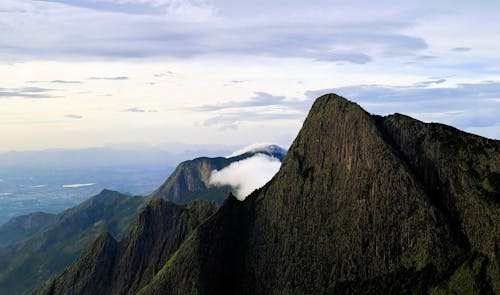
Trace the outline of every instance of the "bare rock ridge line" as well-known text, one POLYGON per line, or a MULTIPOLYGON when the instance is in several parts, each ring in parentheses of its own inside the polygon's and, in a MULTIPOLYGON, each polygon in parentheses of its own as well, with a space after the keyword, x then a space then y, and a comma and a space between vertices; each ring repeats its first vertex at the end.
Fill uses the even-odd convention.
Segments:
MULTIPOLYGON (((99 260, 104 237, 99 240, 63 273, 47 284, 43 294, 92 294, 136 294, 313 294, 324 293, 347 294, 451 293, 500 294, 500 263, 498 253, 500 246, 500 141, 483 138, 440 124, 424 123, 402 115, 382 117, 369 114, 356 104, 331 93, 317 99, 286 156, 279 171, 270 182, 240 202, 230 195, 220 208, 198 218, 181 219, 173 231, 159 239, 171 247, 154 262, 144 259, 142 269, 152 268, 147 272, 113 264, 124 280, 99 281, 95 274, 102 273, 98 265, 108 265, 99 260), (190 225, 189 234, 179 235, 186 224, 190 225)), ((153 233, 133 236, 134 228, 141 228, 148 224, 157 224, 160 232, 171 227, 173 213, 145 215, 143 211, 127 237, 118 245, 136 245, 124 254, 113 254, 125 261, 133 261, 132 257, 149 256, 148 246, 138 245, 143 240, 157 241, 153 233)), ((170 203, 151 203, 163 207, 170 203)))

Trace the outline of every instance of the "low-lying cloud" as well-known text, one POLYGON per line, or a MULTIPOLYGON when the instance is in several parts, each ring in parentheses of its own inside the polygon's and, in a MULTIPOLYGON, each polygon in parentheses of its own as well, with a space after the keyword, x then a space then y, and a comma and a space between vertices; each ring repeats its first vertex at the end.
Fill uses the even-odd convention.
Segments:
POLYGON ((250 193, 266 184, 278 171, 281 165, 280 160, 276 158, 262 154, 256 154, 255 156, 233 163, 221 170, 214 170, 211 174, 209 184, 216 186, 222 186, 229 185, 234 188, 234 194, 238 200, 244 200, 250 193))
POLYGON ((123 111, 127 112, 138 113, 142 113, 146 112, 146 110, 135 107, 132 107, 134 108, 130 108, 123 111))
POLYGON ((83 117, 82 115, 72 114, 69 114, 65 115, 65 118, 72 119, 82 119, 83 117))
POLYGON ((89 77, 88 80, 109 80, 114 81, 129 80, 129 77, 125 76, 118 76, 114 77, 89 77))
POLYGON ((43 88, 39 87, 25 87, 23 88, 0 88, 0 98, 26 98, 30 99, 35 98, 54 98, 59 97, 49 94, 56 89, 43 88))

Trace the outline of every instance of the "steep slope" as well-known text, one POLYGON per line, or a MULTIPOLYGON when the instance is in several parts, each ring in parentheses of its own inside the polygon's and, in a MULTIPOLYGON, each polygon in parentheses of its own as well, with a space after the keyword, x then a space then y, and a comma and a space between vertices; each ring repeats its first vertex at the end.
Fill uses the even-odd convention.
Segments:
MULTIPOLYGON (((458 137, 454 142, 460 151, 472 147, 476 153, 456 155, 457 147, 443 152, 449 155, 430 154, 421 162, 427 144, 422 144, 417 129, 407 128, 417 120, 407 123, 388 118, 372 117, 355 104, 335 95, 325 95, 315 102, 300 132, 289 151, 278 174, 263 188, 241 203, 230 197, 218 212, 201 225, 140 294, 271 294, 352 293, 465 292, 481 294, 492 292, 498 273, 498 240, 499 192, 496 179, 500 142, 467 135, 453 129, 446 129, 450 134, 444 138, 437 136, 427 137, 430 148, 449 144, 450 139, 458 137), (462 173, 470 167, 479 167, 470 173, 462 173), (487 158, 487 163, 473 163, 487 158), (471 208, 466 208, 468 204, 476 204, 471 208), (467 192, 456 191, 460 187, 467 192)), ((436 125, 419 123, 431 129, 436 125)))
POLYGON ((207 201, 197 201, 185 206, 179 206, 161 199, 154 200, 144 208, 135 221, 128 235, 118 244, 109 234, 99 237, 74 264, 54 280, 50 282, 42 293, 49 294, 133 294, 147 283, 167 261, 196 226, 216 211, 216 205, 207 201))
POLYGON ((105 190, 79 205, 57 215, 51 225, 23 240, 6 248, 1 258, 4 267, 0 270, 0 294, 19 294, 28 290, 39 283, 43 282, 49 277, 61 271, 73 262, 84 249, 93 242, 102 231, 109 231, 116 237, 121 237, 129 227, 136 215, 137 209, 144 203, 144 198, 127 196, 114 191, 105 190))
MULTIPOLYGON (((86 294, 87 290, 103 290, 111 294, 166 294, 316 294, 320 293, 351 294, 398 294, 402 293, 459 294, 499 294, 499 264, 498 251, 500 206, 499 168, 500 141, 485 139, 439 124, 428 124, 400 115, 386 117, 372 116, 355 104, 335 95, 325 95, 315 102, 300 132, 286 156, 279 172, 269 183, 241 202, 230 195, 216 213, 206 219, 189 235, 163 245, 165 238, 160 234, 157 240, 155 230, 131 231, 126 239, 120 245, 113 253, 112 270, 97 267, 103 243, 98 241, 90 251, 47 287, 47 294, 86 294), (104 274, 109 280, 100 281, 96 274, 104 274), (71 285, 85 287, 72 292, 71 285), (159 261, 149 259, 150 254, 166 252, 154 255, 159 261), (153 246, 157 241, 161 243, 160 247, 153 246)), ((169 224, 169 218, 164 214, 152 214, 138 224, 169 224)))
POLYGON ((52 222, 56 220, 56 214, 45 213, 41 212, 35 212, 33 213, 13 218, 6 223, 0 226, 0 249, 9 246, 26 238, 44 229, 49 226, 52 222))
POLYGON ((213 170, 220 170, 228 166, 232 163, 246 159, 258 154, 263 154, 277 158, 281 161, 285 155, 286 151, 278 146, 271 145, 269 146, 264 146, 246 151, 239 155, 227 158, 221 157, 214 158, 202 157, 187 161, 181 163, 163 185, 160 186, 156 191, 151 194, 152 199, 161 197, 179 204, 186 204, 197 199, 203 199, 212 201, 221 204, 231 191, 231 186, 210 186, 209 181, 210 175, 213 170))
POLYGON ((442 209, 449 221, 455 225, 456 232, 463 237, 470 251, 482 253, 488 257, 489 261, 496 262, 488 264, 488 272, 492 277, 491 281, 499 294, 500 290, 500 270, 498 252, 500 248, 500 146, 499 141, 487 139, 460 131, 452 127, 440 124, 426 124, 403 115, 396 114, 383 118, 377 117, 379 125, 395 147, 399 150, 411 169, 423 184, 433 204, 442 209))
MULTIPOLYGON (((102 232, 96 239, 89 248, 85 250, 81 256, 76 261, 74 265, 78 265, 78 271, 71 267, 64 273, 67 277, 65 282, 65 291, 69 294, 96 294, 100 291, 100 287, 104 283, 109 283, 111 280, 112 263, 118 244, 114 238, 107 232, 102 232), (93 281, 90 285, 89 280, 93 281)), ((47 288, 46 292, 50 294, 56 293, 59 287, 59 286, 52 282, 47 288)))

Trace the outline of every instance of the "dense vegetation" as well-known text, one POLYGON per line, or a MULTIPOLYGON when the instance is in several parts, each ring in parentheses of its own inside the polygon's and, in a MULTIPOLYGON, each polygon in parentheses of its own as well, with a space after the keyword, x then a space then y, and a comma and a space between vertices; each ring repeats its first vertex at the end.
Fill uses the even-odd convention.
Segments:
POLYGON ((65 269, 69 265, 103 232, 110 232, 115 238, 121 238, 127 231, 135 216, 138 209, 144 202, 144 198, 127 196, 113 191, 105 190, 79 205, 56 215, 36 213, 14 219, 2 227, 0 233, 2 239, 12 241, 0 251, 0 294, 20 294, 25 292, 65 269))
MULTIPOLYGON (((181 163, 167 181, 148 197, 131 197, 113 191, 105 190, 81 204, 56 215, 39 212, 14 218, 0 228, 0 294, 18 294, 27 291, 65 269, 99 236, 99 245, 93 245, 93 249, 102 249, 98 247, 114 245, 110 238, 121 239, 137 215, 138 209, 151 200, 166 199, 182 204, 197 200, 210 200, 220 205, 232 189, 228 186, 217 187, 208 185, 211 171, 215 169, 220 170, 234 162, 248 158, 259 152, 282 159, 285 151, 276 146, 270 146, 268 151, 264 150, 245 153, 234 157, 224 158, 211 158, 203 157, 181 163), (109 235, 100 235, 109 231, 109 235)), ((179 217, 175 215, 169 216, 171 212, 163 217, 157 215, 154 219, 161 219, 179 217)), ((183 224, 182 237, 191 231, 186 230, 190 225, 183 224)), ((200 206, 196 201, 188 208, 200 206)), ((172 249, 176 250, 180 244, 179 240, 172 249)), ((214 205, 205 204, 212 210, 214 205)), ((157 206, 163 203, 154 201, 157 206)), ((155 268, 148 267, 149 272, 155 268)), ((202 222, 198 219, 195 224, 202 222)), ((125 288, 132 288, 126 284, 125 288)), ((171 203, 168 208, 173 208, 171 203)), ((142 283, 146 278, 141 278, 142 283)))
MULTIPOLYGON (((325 95, 315 102, 301 130, 286 156, 279 172, 268 184, 241 202, 230 196, 218 210, 193 230, 176 251, 162 257, 161 263, 154 264, 155 275, 147 281, 137 294, 316 294, 320 293, 369 294, 421 293, 438 294, 477 294, 500 293, 500 263, 499 258, 500 228, 500 142, 465 133, 442 124, 426 124, 402 115, 384 117, 372 116, 355 104, 335 95, 325 95)), ((108 236, 103 236, 68 270, 47 285, 45 294, 69 294, 64 283, 92 288, 102 270, 98 258, 103 249, 118 247, 108 236)), ((169 217, 151 215, 151 220, 136 221, 138 225, 156 223, 169 227, 169 217)), ((132 256, 148 255, 147 247, 136 247, 132 256)), ((166 235, 169 245, 178 238, 166 235)), ((113 286, 111 280, 104 280, 101 284, 113 286)), ((125 289, 111 287, 110 293, 125 289)), ((125 291, 135 293, 137 286, 125 291)), ((87 294, 84 290, 76 294, 87 294)))
POLYGON ((204 220, 215 212, 217 207, 208 201, 196 201, 188 205, 180 206, 161 199, 156 199, 143 208, 130 230, 128 235, 119 243, 109 234, 103 233, 83 255, 71 266, 57 278, 48 283, 44 292, 51 294, 69 293, 74 294, 133 294, 149 282, 179 247, 189 234, 204 220))

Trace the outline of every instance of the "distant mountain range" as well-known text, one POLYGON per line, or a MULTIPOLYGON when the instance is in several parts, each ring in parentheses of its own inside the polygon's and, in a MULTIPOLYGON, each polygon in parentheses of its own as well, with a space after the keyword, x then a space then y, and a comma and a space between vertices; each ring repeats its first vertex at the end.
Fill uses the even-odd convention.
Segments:
MULTIPOLYGON (((128 231, 140 208, 152 200, 162 199, 184 204, 196 199, 214 201, 215 203, 204 203, 210 213, 222 202, 232 189, 230 186, 217 187, 209 185, 208 180, 211 171, 222 169, 235 162, 261 153, 282 160, 286 151, 278 146, 263 146, 229 158, 219 157, 214 158, 202 157, 181 163, 165 183, 149 196, 143 197, 125 195, 115 191, 105 190, 81 204, 57 214, 51 214, 38 212, 14 218, 0 227, 0 294, 20 294, 28 291, 33 287, 65 269, 69 265, 103 232, 109 232, 108 238, 121 239, 128 231)), ((182 224, 179 240, 175 245, 175 251, 188 233, 187 228, 194 229, 194 225, 199 223, 208 216, 203 215, 192 221, 190 213, 186 218, 190 225, 182 224)), ((183 212, 184 208, 191 208, 196 211, 199 205, 193 204, 183 207, 168 203, 167 207, 183 212)), ((154 201, 159 205, 167 202, 154 201)), ((167 210, 166 216, 170 216, 171 211, 167 210)))
MULTIPOLYGON (((427 124, 399 114, 383 117, 369 114, 356 104, 331 93, 316 100, 300 132, 286 155, 280 170, 272 180, 241 202, 230 195, 216 211, 209 204, 196 202, 182 207, 155 198, 143 209, 124 238, 119 243, 105 232, 66 270, 46 283, 39 291, 43 294, 388 294, 500 294, 500 141, 483 138, 440 124, 427 124)), ((181 199, 188 186, 165 185, 164 195, 181 199)), ((181 175, 184 171, 206 172, 198 162, 193 168, 182 168, 177 179, 190 180, 191 174, 181 175)))
POLYGON ((75 260, 85 248, 95 240, 98 235, 104 231, 108 232, 118 238, 122 237, 136 216, 137 210, 144 202, 144 198, 127 196, 113 191, 106 190, 73 208, 66 210, 59 214, 50 214, 36 213, 25 216, 17 217, 6 224, 0 227, 0 238, 3 242, 0 251, 0 294, 20 294, 37 285, 56 273, 60 272, 75 260))

